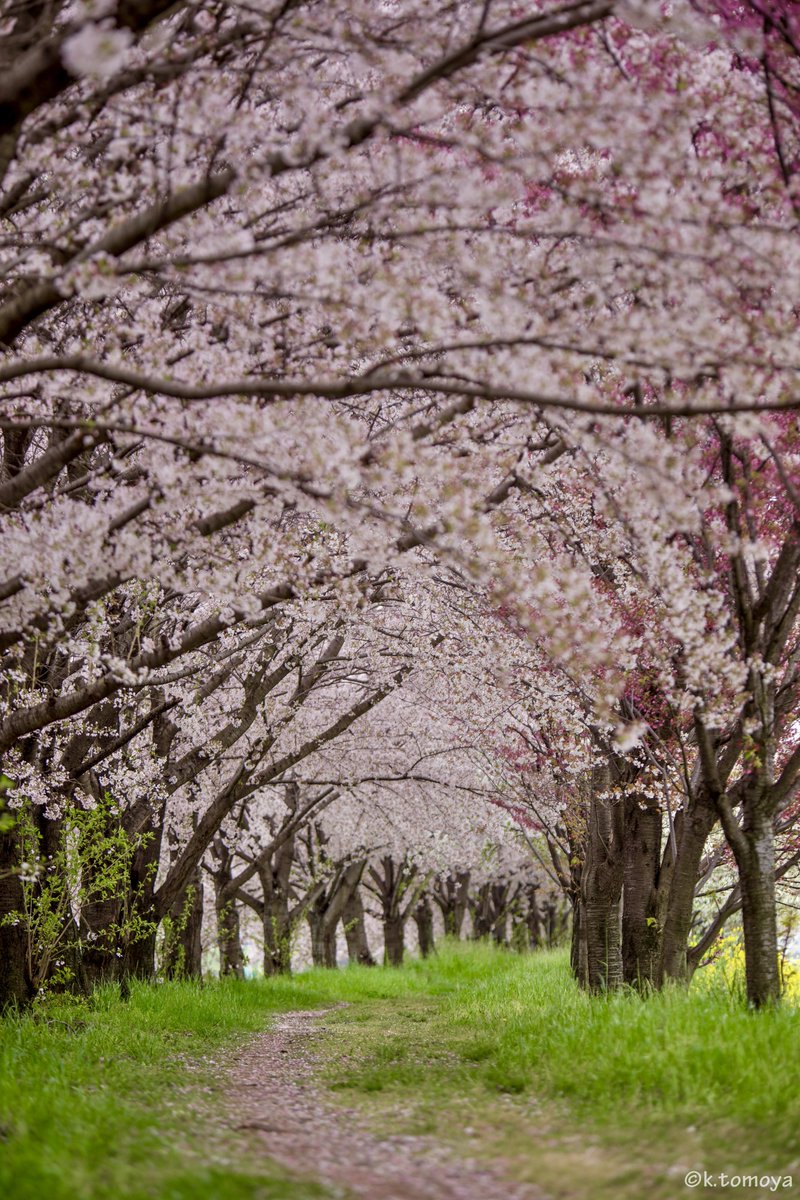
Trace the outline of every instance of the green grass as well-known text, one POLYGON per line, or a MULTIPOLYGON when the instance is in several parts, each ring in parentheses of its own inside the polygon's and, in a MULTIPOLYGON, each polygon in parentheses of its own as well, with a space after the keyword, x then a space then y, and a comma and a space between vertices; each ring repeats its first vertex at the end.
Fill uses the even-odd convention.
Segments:
MULTIPOLYGON (((632 993, 592 998, 573 984, 564 952, 543 953, 522 958, 486 947, 447 947, 430 963, 416 963, 397 975, 406 992, 335 1013, 336 1038, 326 1039, 328 1083, 349 1103, 362 1103, 377 1129, 433 1134, 473 1157, 502 1157, 517 1177, 541 1184, 555 1196, 666 1197, 689 1195, 682 1178, 694 1166, 710 1172, 792 1174, 800 1184, 800 1011, 794 1004, 768 1013, 751 1013, 723 986, 668 991, 644 1000, 632 993)), ((725 1194, 729 1189, 717 1186, 706 1194, 725 1194)), ((379 981, 363 983, 377 993, 379 981)))
POLYGON ((50 1001, 31 1016, 0 1021, 0 1195, 6 1200, 230 1200, 307 1200, 328 1195, 322 1188, 288 1179, 279 1169, 249 1159, 245 1149, 208 1136, 213 1123, 208 1113, 221 1091, 219 1059, 236 1039, 266 1026, 270 1012, 296 1007, 295 989, 287 982, 268 987, 228 982, 206 986, 176 983, 158 987, 134 986, 130 1002, 121 1004, 116 988, 100 989, 88 1004, 50 1001))
POLYGON ((121 1003, 116 987, 100 989, 87 1003, 55 997, 22 1018, 0 1019, 0 1197, 7 1200, 310 1200, 330 1194, 311 1183, 294 1180, 249 1149, 244 1137, 235 1146, 215 1130, 213 1111, 222 1094, 224 1061, 237 1041, 268 1026, 271 1014, 343 1000, 357 1002, 400 996, 429 986, 422 975, 378 969, 374 972, 310 972, 291 980, 133 985, 130 1002, 121 1003))
POLYGON ((320 1200, 330 1194, 313 1182, 291 1178, 257 1154, 244 1136, 233 1142, 214 1118, 224 1089, 223 1073, 239 1041, 268 1025, 272 1013, 345 1001, 349 1004, 328 1015, 321 1045, 327 1082, 346 1105, 359 1107, 377 1132, 431 1134, 473 1158, 502 1158, 511 1176, 537 1183, 554 1197, 632 1200, 726 1194, 727 1188, 685 1190, 682 1175, 689 1169, 800 1175, 800 1011, 792 1005, 775 1012, 750 1013, 722 987, 668 992, 643 1001, 633 994, 589 998, 576 988, 560 951, 520 958, 485 946, 445 946, 433 959, 397 970, 354 968, 338 972, 310 971, 292 980, 136 986, 126 1005, 112 988, 99 991, 88 1003, 52 1000, 32 1015, 0 1021, 0 1197, 15 1200, 320 1200))

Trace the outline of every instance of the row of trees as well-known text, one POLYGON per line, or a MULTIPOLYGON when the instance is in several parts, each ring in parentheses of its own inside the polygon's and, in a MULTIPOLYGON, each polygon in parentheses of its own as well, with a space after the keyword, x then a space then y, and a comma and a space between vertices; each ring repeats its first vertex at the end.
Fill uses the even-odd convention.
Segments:
POLYGON ((452 844, 501 813, 572 906, 575 974, 591 989, 686 979, 728 917, 742 913, 749 1001, 758 1006, 779 998, 776 880, 790 880, 797 861, 800 468, 797 415, 797 222, 800 211, 800 34, 796 6, 776 0, 575 1, 335 2, 58 4, 6 5, 0 135, 2 474, 0 486, 3 825, 0 831, 0 1003, 26 1003, 51 971, 152 973, 157 926, 196 929, 202 887, 212 875, 218 911, 234 920, 240 904, 261 915, 267 956, 281 967, 291 920, 321 904, 334 876, 412 859, 421 878, 466 869, 452 844), (32 949, 30 899, 45 894, 63 917, 57 957, 32 949))
MULTIPOLYGON (((339 964, 343 939, 349 963, 370 966, 381 960, 396 967, 403 962, 410 930, 418 954, 425 958, 434 952, 438 937, 490 939, 496 944, 520 952, 559 945, 567 932, 568 912, 562 897, 526 862, 504 870, 494 863, 490 872, 464 870, 436 875, 423 873, 408 857, 399 860, 385 854, 375 858, 358 858, 331 869, 310 888, 302 890, 303 867, 298 863, 297 886, 291 876, 288 884, 289 912, 279 918, 285 938, 279 944, 274 935, 275 924, 265 917, 268 901, 243 892, 240 902, 216 903, 215 912, 220 974, 243 976, 249 958, 243 944, 243 930, 250 934, 246 942, 264 946, 263 966, 266 974, 290 972, 297 944, 302 938, 301 921, 308 923, 310 961, 313 965, 334 968, 339 964)), ((204 950, 199 924, 181 924, 165 938, 167 969, 172 970, 171 956, 184 974, 202 975, 204 950)), ((268 899, 274 911, 280 898, 272 890, 268 899)))

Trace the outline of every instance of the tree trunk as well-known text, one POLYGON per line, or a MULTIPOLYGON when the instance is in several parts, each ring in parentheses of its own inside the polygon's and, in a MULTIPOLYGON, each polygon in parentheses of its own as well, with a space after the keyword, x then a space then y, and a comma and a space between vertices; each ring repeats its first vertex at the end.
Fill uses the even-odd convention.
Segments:
POLYGON ((169 979, 202 978, 202 949, 203 885, 200 869, 196 867, 186 888, 172 906, 169 916, 170 924, 165 949, 164 973, 169 979))
POLYGON ((434 881, 432 895, 442 914, 445 935, 460 938, 468 905, 469 893, 470 871, 463 871, 441 876, 434 881))
POLYGON ((309 928, 311 943, 312 964, 316 967, 325 966, 324 938, 324 918, 312 908, 307 912, 306 917, 309 928))
POLYGON ((610 793, 610 773, 608 769, 595 768, 593 772, 586 859, 581 877, 583 905, 581 920, 585 925, 587 958, 586 985, 592 991, 611 991, 622 984, 622 962, 620 910, 623 884, 622 838, 623 828, 621 800, 610 793))
POLYGON ((526 900, 527 904, 525 918, 529 945, 531 949, 538 949, 542 942, 542 923, 537 898, 538 887, 534 884, 528 886, 526 890, 526 900))
POLYGON ((551 949, 560 943, 566 930, 567 920, 567 913, 565 908, 554 899, 549 899, 545 907, 545 920, 547 944, 551 949))
POLYGON ((311 936, 312 961, 315 966, 330 968, 336 968, 336 925, 331 926, 327 912, 327 905, 320 913, 313 905, 306 914, 311 936))
POLYGON ((323 943, 323 954, 324 966, 330 969, 337 969, 337 951, 336 924, 327 926, 324 932, 323 943))
POLYGON ((615 897, 613 885, 600 886, 596 889, 594 897, 585 904, 587 966, 586 974, 588 989, 595 991, 610 991, 619 988, 622 983, 621 929, 619 900, 615 897))
POLYGON ((340 920, 347 920, 348 905, 358 891, 366 864, 366 860, 360 859, 337 866, 329 882, 311 903, 306 914, 311 934, 312 958, 315 965, 337 968, 337 948, 336 933, 340 920))
POLYGON ((293 928, 290 907, 289 883, 295 852, 295 841, 293 837, 287 839, 277 850, 271 861, 262 864, 258 872, 262 887, 264 900, 263 914, 264 972, 266 976, 291 973, 291 957, 293 928))
POLYGON ((404 926, 426 885, 423 881, 418 879, 418 869, 405 854, 401 860, 396 860, 390 855, 384 855, 379 861, 369 867, 368 876, 374 885, 373 890, 380 899, 384 938, 384 962, 390 965, 401 965, 404 953, 404 926))
POLYGON ((237 905, 235 900, 225 900, 225 889, 231 881, 230 856, 226 847, 219 840, 217 848, 218 867, 213 874, 213 905, 217 919, 217 945, 219 949, 219 975, 224 976, 235 976, 237 980, 245 978, 245 957, 242 953, 241 942, 241 922, 237 905))
POLYGON ((662 818, 658 804, 650 802, 643 808, 635 794, 625 797, 622 940, 623 981, 643 992, 657 984, 661 947, 661 931, 657 909, 657 891, 661 852, 661 832, 662 818))
POLYGON ((230 880, 230 870, 227 871, 227 879, 218 872, 214 874, 215 897, 215 909, 217 924, 217 938, 220 962, 220 975, 244 978, 244 961, 241 943, 241 931, 239 911, 235 900, 225 901, 223 889, 230 880))
POLYGON ((156 929, 154 928, 144 936, 130 943, 123 952, 122 967, 122 977, 139 979, 151 983, 155 978, 156 929))
MULTIPOLYGON (((70 899, 62 909, 60 902, 52 912, 52 917, 62 926, 62 934, 56 954, 41 961, 32 963, 33 985, 40 987, 44 986, 61 992, 65 991, 88 993, 90 986, 82 967, 78 929, 74 920, 76 915, 70 899), (59 969, 56 964, 56 959, 61 965, 59 969)), ((66 868, 63 818, 49 818, 41 806, 36 806, 32 813, 39 837, 38 853, 47 864, 47 874, 51 884, 56 882, 56 871, 60 874, 65 895, 69 896, 69 887, 66 877, 66 868)), ((42 899, 38 882, 33 888, 36 903, 42 899)))
POLYGON ((454 878, 455 886, 455 895, 452 907, 452 927, 448 930, 455 938, 460 938, 462 933, 463 925, 467 910, 471 871, 457 872, 454 878))
POLYGON ((429 898, 426 894, 422 896, 414 909, 413 916, 417 929, 420 954, 424 958, 429 957, 435 950, 433 912, 429 898))
MULTIPOLYGON (((559 878, 563 878, 563 883, 572 914, 570 950, 570 963, 572 974, 582 988, 588 988, 588 968, 586 938, 586 926, 584 918, 581 885, 583 868, 586 852, 585 831, 579 831, 570 840, 570 861, 559 878)), ((551 847, 551 854, 558 869, 558 861, 551 847)))
POLYGON ((268 903, 265 896, 263 927, 264 951, 264 975, 269 976, 291 973, 291 922, 287 903, 280 897, 273 897, 268 903))
POLYGON ((125 978, 130 976, 147 981, 155 980, 155 955, 158 915, 154 901, 155 881, 160 856, 163 827, 163 813, 154 815, 144 832, 149 835, 133 856, 128 903, 130 911, 136 913, 142 922, 145 932, 135 940, 129 938, 123 948, 122 973, 125 978))
POLYGON ((586 933, 586 924, 583 909, 583 901, 581 895, 572 898, 572 924, 570 954, 570 964, 573 975, 581 987, 588 988, 588 963, 586 933))
POLYGON ((470 900, 470 907, 472 922, 472 940, 479 940, 490 935, 493 923, 491 901, 491 892, 489 883, 483 883, 473 895, 470 900))
POLYGON ((748 1002, 758 1009, 779 1000, 781 989, 778 955, 775 888, 774 833, 771 812, 755 805, 747 812, 742 832, 746 845, 745 853, 736 853, 742 899, 742 914, 745 948, 745 970, 748 1002))
MULTIPOLYGON (((75 974, 77 985, 87 994, 99 985, 118 981, 122 975, 123 963, 119 924, 123 911, 124 897, 113 895, 85 903, 79 913, 74 914, 79 920, 70 964, 75 974)), ((82 885, 86 894, 92 894, 92 870, 103 872, 102 868, 84 863, 82 870, 82 885)), ((112 813, 107 813, 104 832, 110 837, 118 827, 119 821, 112 813)), ((43 830, 43 853, 54 854, 54 849, 44 849, 44 843, 56 840, 59 835, 55 828, 43 830)))
POLYGON ((699 796, 688 810, 679 814, 675 823, 677 851, 666 896, 661 943, 661 956, 658 974, 659 985, 668 979, 688 982, 687 949, 691 928, 697 882, 706 842, 717 819, 715 808, 704 796, 699 796))
POLYGON ((402 964, 404 955, 404 923, 401 917, 394 916, 384 918, 383 924, 384 936, 384 959, 386 964, 393 966, 398 966, 402 964))
MULTIPOLYGON (((0 1012, 15 1008, 23 1008, 33 999, 33 988, 27 966, 27 941, 23 925, 0 924, 0 1012)), ((19 868, 18 839, 13 829, 7 833, 0 833, 0 920, 9 913, 23 911, 23 889, 17 872, 19 868)))
POLYGON ((345 904, 342 916, 350 963, 356 963, 361 965, 374 966, 375 960, 370 951, 366 933, 365 914, 360 890, 357 886, 345 904))
POLYGON ((508 940, 508 918, 509 912, 508 897, 509 887, 505 884, 493 884, 490 891, 491 898, 492 920, 491 933, 493 941, 500 946, 507 946, 508 940))
POLYGON ((118 981, 122 969, 122 960, 118 953, 117 938, 117 927, 122 907, 120 900, 116 896, 86 904, 81 913, 81 931, 83 940, 82 969, 88 990, 105 983, 118 981))
POLYGON ((239 908, 234 900, 217 908, 217 932, 220 961, 220 975, 244 978, 244 957, 241 941, 241 930, 239 908))

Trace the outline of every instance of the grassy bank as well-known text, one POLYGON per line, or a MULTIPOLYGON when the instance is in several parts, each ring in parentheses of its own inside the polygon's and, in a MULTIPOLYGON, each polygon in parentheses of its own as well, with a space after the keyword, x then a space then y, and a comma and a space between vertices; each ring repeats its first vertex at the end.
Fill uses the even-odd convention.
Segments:
MULTIPOLYGON (((127 1005, 109 988, 85 1004, 51 1002, 28 1017, 0 1022, 0 1196, 20 1200, 322 1200, 324 1188, 285 1177, 215 1122, 225 1067, 238 1041, 268 1025, 271 1013, 347 1000, 350 1004, 325 1018, 329 1034, 321 1041, 326 1077, 338 1096, 361 1109, 377 1130, 432 1134, 472 1157, 503 1157, 514 1176, 536 1182, 555 1197, 670 1197, 725 1194, 727 1189, 684 1188, 685 1171, 792 1174, 800 1186, 800 1011, 793 1004, 777 1012, 750 1014, 724 984, 656 996, 644 1002, 632 994, 592 999, 576 990, 561 952, 521 958, 482 946, 444 948, 434 959, 398 970, 355 968, 337 972, 312 971, 292 980, 135 988, 127 1005)), ((737 1195, 769 1194, 739 1187, 737 1195)))
POLYGON ((159 987, 134 986, 129 1003, 121 1004, 116 987, 101 990, 86 1004, 48 1002, 30 1016, 0 1022, 0 1196, 8 1200, 222 1200, 310 1200, 327 1195, 322 1188, 288 1181, 279 1170, 250 1163, 241 1148, 214 1134, 211 1112, 220 1095, 224 1057, 237 1040, 267 1025, 269 1013, 296 1007, 295 989, 290 985, 264 986, 228 983, 205 986, 173 983, 159 987))
MULTIPOLYGON (((371 1113, 375 1128, 433 1134, 472 1156, 503 1157, 518 1178, 536 1182, 557 1197, 665 1197, 742 1193, 742 1186, 686 1189, 683 1176, 695 1167, 708 1173, 794 1175, 794 1191, 780 1186, 780 1194, 800 1193, 800 1008, 791 1002, 777 1012, 748 1012, 728 977, 705 978, 688 994, 676 989, 642 1000, 632 993, 590 998, 575 987, 562 951, 521 958, 484 947, 444 951, 433 966, 415 964, 405 972, 407 994, 381 997, 381 980, 364 978, 363 989, 373 988, 373 1001, 332 1015, 338 1035, 325 1041, 329 1084, 371 1113)), ((748 1196, 772 1194, 771 1189, 745 1188, 748 1196)))

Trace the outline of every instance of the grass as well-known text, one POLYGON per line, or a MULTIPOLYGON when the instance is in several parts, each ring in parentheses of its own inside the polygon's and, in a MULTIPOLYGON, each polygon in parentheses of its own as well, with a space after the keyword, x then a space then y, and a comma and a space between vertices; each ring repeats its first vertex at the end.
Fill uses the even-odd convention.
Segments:
MULTIPOLYGON (((800 1182, 800 1009, 793 1003, 773 1012, 751 1013, 722 977, 686 993, 676 988, 643 1000, 633 993, 591 998, 574 986, 563 951, 521 958, 482 946, 444 949, 432 963, 415 963, 398 976, 406 983, 405 995, 378 999, 379 980, 373 980, 373 1000, 333 1015, 337 1037, 325 1039, 328 1081, 349 1103, 361 1103, 377 1129, 431 1134, 473 1157, 502 1157, 515 1177, 540 1184, 555 1197, 640 1197, 645 1189, 652 1199, 688 1195, 682 1178, 693 1167, 710 1173, 791 1175, 800 1182)), ((734 1193, 718 1183, 693 1195, 734 1193)))
POLYGON ((88 1003, 48 1001, 32 1015, 0 1021, 0 1195, 6 1200, 216 1200, 314 1200, 328 1195, 322 1188, 290 1179, 276 1167, 249 1161, 246 1150, 209 1137, 211 1109, 221 1090, 219 1059, 236 1040, 265 1027, 270 1013, 297 1006, 293 986, 284 982, 270 987, 225 982, 204 986, 178 982, 160 987, 134 986, 129 1003, 120 1002, 116 988, 100 989, 88 1003))
MULTIPOLYGON (((431 1134, 472 1158, 503 1158, 510 1176, 537 1183, 555 1198, 660 1199, 689 1195, 682 1178, 687 1170, 800 1176, 800 1009, 793 1004, 774 1012, 751 1014, 722 979, 686 994, 675 989, 644 1001, 631 994, 589 998, 574 987, 563 952, 548 952, 522 958, 485 946, 446 946, 430 961, 409 963, 403 970, 354 968, 338 972, 310 971, 291 980, 136 986, 127 1005, 109 988, 84 1003, 51 1000, 31 1015, 0 1022, 0 1195, 11 1200, 320 1200, 330 1194, 312 1182, 292 1178, 219 1129, 213 1116, 221 1098, 223 1064, 246 1035, 266 1027, 273 1012, 348 1001, 325 1020, 329 1034, 321 1042, 327 1082, 348 1106, 359 1107, 377 1132, 431 1134)), ((699 1187, 690 1194, 723 1196, 729 1189, 699 1187)))

